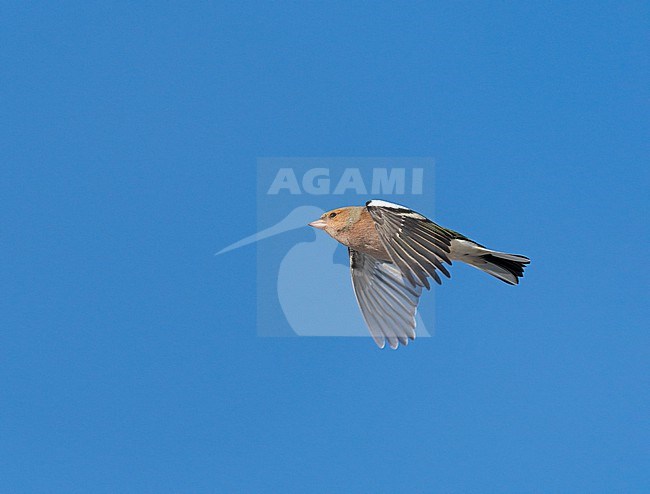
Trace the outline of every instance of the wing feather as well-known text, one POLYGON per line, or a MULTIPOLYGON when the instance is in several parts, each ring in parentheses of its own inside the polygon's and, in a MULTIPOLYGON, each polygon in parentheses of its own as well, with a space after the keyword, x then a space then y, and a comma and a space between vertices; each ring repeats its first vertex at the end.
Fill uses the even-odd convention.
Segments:
POLYGON ((410 266, 416 265, 419 267, 418 274, 421 269, 424 275, 423 280, 427 289, 431 288, 430 287, 427 280, 427 276, 432 277, 438 284, 442 284, 439 276, 435 270, 435 266, 428 259, 426 252, 422 252, 418 243, 412 240, 411 242, 407 243, 399 236, 391 240, 400 247, 402 251, 408 255, 413 260, 413 264, 410 266), (414 251, 417 255, 409 254, 414 251))
POLYGON ((406 346, 409 339, 415 339, 415 316, 421 293, 423 288, 416 283, 411 282, 396 265, 389 261, 378 260, 367 254, 349 249, 352 282, 355 294, 364 319, 374 340, 381 349, 387 340, 391 348, 396 348, 401 343, 406 346))
POLYGON ((405 207, 383 201, 374 200, 366 202, 366 207, 375 223, 380 239, 391 259, 411 284, 430 289, 429 276, 440 285, 441 281, 438 271, 449 277, 451 276, 442 262, 452 265, 448 255, 450 253, 452 236, 449 231, 435 224, 422 215, 405 207))
POLYGON ((431 289, 427 279, 428 274, 424 268, 419 264, 417 259, 413 257, 409 248, 404 246, 404 243, 400 241, 399 237, 388 238, 389 247, 389 254, 392 252, 400 261, 399 265, 405 273, 410 273, 414 274, 417 280, 416 283, 429 289, 431 289))

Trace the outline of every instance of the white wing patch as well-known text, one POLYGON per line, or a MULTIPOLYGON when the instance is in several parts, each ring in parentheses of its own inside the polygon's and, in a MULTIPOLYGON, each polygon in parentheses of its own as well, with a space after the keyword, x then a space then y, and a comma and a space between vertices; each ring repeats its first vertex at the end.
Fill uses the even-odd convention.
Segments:
POLYGON ((366 206, 381 207, 410 211, 410 209, 404 206, 389 202, 381 200, 371 200, 366 203, 366 206))
POLYGON ((393 210, 401 215, 415 219, 426 220, 424 216, 404 206, 397 204, 381 200, 371 200, 366 203, 366 207, 374 207, 387 208, 393 210))

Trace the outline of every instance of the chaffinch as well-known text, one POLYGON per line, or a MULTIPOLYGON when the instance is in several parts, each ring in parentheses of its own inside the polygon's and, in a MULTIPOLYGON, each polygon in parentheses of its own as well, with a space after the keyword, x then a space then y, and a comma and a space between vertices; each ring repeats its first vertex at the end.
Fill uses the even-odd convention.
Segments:
POLYGON ((308 225, 323 230, 340 243, 348 247, 353 288, 364 319, 374 340, 380 348, 384 347, 386 339, 392 349, 415 338, 415 315, 422 288, 430 289, 429 277, 441 284, 439 272, 449 278, 450 274, 445 265, 451 265, 455 259, 477 268, 511 285, 516 285, 523 276, 524 267, 531 262, 527 257, 490 250, 455 231, 441 227, 424 216, 404 206, 380 200, 370 200, 363 206, 342 207, 325 213, 308 225))

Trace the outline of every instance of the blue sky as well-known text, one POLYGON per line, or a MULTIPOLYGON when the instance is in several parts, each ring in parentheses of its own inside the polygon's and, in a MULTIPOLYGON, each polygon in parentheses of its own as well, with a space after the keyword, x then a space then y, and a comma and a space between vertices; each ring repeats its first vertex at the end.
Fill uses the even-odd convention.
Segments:
POLYGON ((0 490, 6 492, 432 492, 647 491, 650 487, 648 412, 650 404, 648 302, 649 123, 648 4, 641 2, 515 4, 453 3, 253 3, 224 2, 112 4, 12 2, 2 6, 2 127, 0 284, 0 490), (397 351, 379 350, 366 338, 257 338, 255 246, 214 258, 213 252, 256 231, 256 158, 262 156, 430 156, 436 159, 435 219, 486 244, 531 256, 532 264, 520 287, 510 287, 466 266, 454 266, 451 280, 435 288, 436 334, 397 351))

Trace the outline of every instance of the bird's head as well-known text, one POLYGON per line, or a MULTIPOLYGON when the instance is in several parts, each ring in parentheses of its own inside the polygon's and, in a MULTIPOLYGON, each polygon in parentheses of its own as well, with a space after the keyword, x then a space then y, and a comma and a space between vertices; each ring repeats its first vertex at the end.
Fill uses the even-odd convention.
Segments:
POLYGON ((359 218, 361 208, 357 207, 346 207, 342 208, 339 208, 326 212, 318 219, 310 223, 309 226, 323 230, 331 236, 335 238, 343 232, 347 231, 353 223, 355 223, 359 218))

